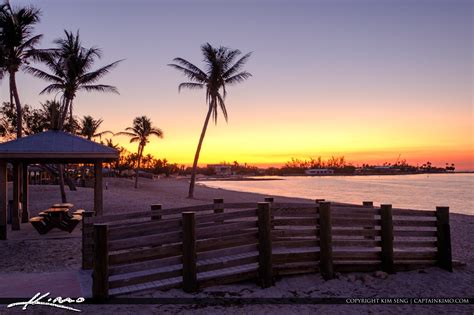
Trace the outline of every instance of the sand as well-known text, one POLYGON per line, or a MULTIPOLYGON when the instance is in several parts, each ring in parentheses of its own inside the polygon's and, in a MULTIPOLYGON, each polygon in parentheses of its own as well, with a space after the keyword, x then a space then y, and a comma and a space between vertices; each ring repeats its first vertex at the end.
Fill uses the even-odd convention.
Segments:
MULTIPOLYGON (((381 297, 474 297, 474 247, 473 242, 474 216, 451 214, 451 223, 453 254, 453 259, 465 262, 466 266, 457 266, 453 274, 435 267, 407 272, 400 272, 385 279, 376 278, 371 273, 360 273, 342 274, 338 279, 324 281, 319 274, 287 277, 278 279, 275 286, 267 289, 262 289, 252 282, 211 287, 195 294, 186 294, 181 290, 175 289, 164 292, 157 292, 142 294, 147 297, 297 297, 362 297, 366 298, 381 297)), ((12 274, 59 272, 80 270, 80 230, 78 228, 71 235, 60 231, 53 231, 44 236, 40 236, 27 224, 23 224, 20 232, 9 232, 9 240, 0 242, 0 279, 12 278, 12 274)), ((270 305, 207 306, 183 305, 81 305, 80 309, 87 313, 137 313, 141 314, 166 313, 257 313, 280 314, 303 313, 375 313, 379 312, 391 314, 406 312, 423 314, 436 312, 443 313, 474 313, 474 305, 270 305)), ((187 199, 187 181, 177 179, 162 179, 155 181, 140 179, 140 189, 134 190, 132 179, 106 179, 108 189, 104 191, 104 213, 112 213, 147 210, 152 203, 160 203, 165 207, 169 207, 211 203, 213 198, 224 198, 226 202, 255 202, 262 201, 264 196, 256 194, 230 191, 198 186, 195 193, 196 199, 187 199)), ((59 199, 59 190, 57 186, 30 186, 30 204, 31 214, 35 215, 59 199)), ((79 188, 74 192, 67 191, 68 201, 74 203, 76 208, 92 209, 93 189, 79 188)), ((302 201, 297 199, 274 196, 276 201, 302 201)), ((0 305, 0 313, 5 310, 0 305)))

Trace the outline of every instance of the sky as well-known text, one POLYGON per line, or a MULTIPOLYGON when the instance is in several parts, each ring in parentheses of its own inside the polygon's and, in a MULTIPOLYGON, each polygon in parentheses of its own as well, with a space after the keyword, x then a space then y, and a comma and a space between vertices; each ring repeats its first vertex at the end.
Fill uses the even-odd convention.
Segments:
MULTIPOLYGON (((144 152, 182 164, 191 164, 207 109, 204 91, 189 90, 178 93, 178 84, 186 80, 179 72, 167 66, 176 57, 184 58, 199 66, 203 65, 200 46, 207 42, 253 53, 245 68, 254 76, 242 84, 229 87, 226 102, 229 115, 228 123, 219 115, 218 123, 209 125, 200 158, 200 164, 238 161, 260 166, 279 165, 292 158, 327 157, 344 155, 352 164, 395 162, 399 156, 414 165, 429 161, 442 167, 447 162, 456 164, 457 169, 474 170, 473 61, 473 2, 461 0, 404 0, 264 1, 224 1, 68 0, 11 0, 12 5, 34 4, 42 10, 42 19, 36 31, 45 35, 40 47, 51 47, 54 39, 62 37, 64 30, 79 31, 85 47, 96 46, 103 50, 103 58, 97 62, 97 67, 121 59, 126 59, 100 82, 117 86, 121 95, 79 93, 75 100, 75 115, 89 115, 103 119, 102 130, 120 131, 131 125, 134 117, 145 114, 164 131, 164 139, 151 139, 144 152)), ((34 107, 55 95, 37 95, 47 83, 27 74, 18 74, 18 84, 21 101, 34 107)), ((114 140, 135 152, 137 144, 128 144, 128 138, 114 136, 114 140)), ((8 81, 0 82, 0 101, 7 101, 8 81)))

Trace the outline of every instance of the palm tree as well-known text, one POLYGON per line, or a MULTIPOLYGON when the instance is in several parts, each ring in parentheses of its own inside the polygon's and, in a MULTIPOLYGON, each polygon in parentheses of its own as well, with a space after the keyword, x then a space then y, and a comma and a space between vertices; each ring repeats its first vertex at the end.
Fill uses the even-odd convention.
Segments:
MULTIPOLYGON (((117 66, 120 60, 100 68, 94 71, 90 71, 97 58, 101 58, 101 53, 100 49, 94 47, 89 49, 82 47, 78 31, 75 36, 72 32, 65 31, 65 38, 61 38, 54 41, 58 48, 45 51, 37 55, 37 59, 44 63, 51 71, 51 74, 39 69, 28 66, 25 70, 34 75, 52 83, 39 93, 41 94, 45 93, 58 92, 62 93, 62 103, 60 112, 59 129, 63 130, 66 123, 67 114, 69 113, 69 125, 73 130, 75 126, 75 122, 72 109, 74 99, 77 92, 81 90, 88 91, 111 92, 118 93, 117 87, 95 83, 117 66)), ((60 175, 60 189, 64 191, 62 176, 62 172, 60 175)), ((62 202, 66 202, 64 197, 62 202)))
POLYGON ((94 71, 90 71, 95 61, 102 56, 100 49, 93 47, 88 49, 82 46, 78 31, 75 36, 72 32, 65 31, 65 37, 55 40, 56 48, 40 55, 40 60, 50 69, 51 73, 32 67, 27 67, 26 70, 32 74, 52 83, 40 92, 40 94, 47 93, 58 92, 62 93, 62 98, 61 121, 65 121, 68 113, 71 120, 73 116, 73 101, 76 96, 77 92, 83 90, 89 92, 93 91, 118 93, 117 88, 111 85, 97 84, 97 81, 107 74, 123 60, 117 61, 102 67, 94 71))
POLYGON ((33 26, 39 22, 40 11, 32 6, 27 7, 13 8, 7 0, 0 7, 0 45, 3 57, 0 63, 1 68, 0 73, 7 72, 9 76, 9 83, 10 103, 13 104, 14 99, 18 118, 17 123, 17 138, 22 137, 22 108, 16 83, 16 74, 28 61, 36 56, 40 52, 34 48, 41 40, 42 35, 33 35, 33 26))
POLYGON ((236 58, 242 53, 238 50, 231 49, 224 47, 214 48, 208 43, 201 46, 201 50, 204 56, 205 72, 185 59, 179 58, 172 59, 176 63, 168 65, 183 73, 190 81, 179 84, 178 91, 183 88, 196 89, 206 89, 206 102, 208 106, 207 113, 198 144, 194 159, 188 198, 193 198, 197 166, 202 145, 211 115, 217 124, 218 108, 219 106, 227 123, 228 116, 225 103, 225 99, 227 92, 225 86, 243 82, 251 76, 250 72, 241 71, 244 65, 251 55, 251 53, 246 54, 235 62, 236 58))
POLYGON ((91 140, 96 137, 100 137, 105 134, 114 134, 110 131, 106 131, 98 132, 98 130, 100 126, 103 121, 102 119, 94 119, 91 115, 87 115, 82 118, 81 123, 81 129, 79 133, 81 135, 85 137, 89 140, 91 140))
POLYGON ((145 116, 136 117, 133 122, 133 127, 126 128, 124 132, 117 133, 117 135, 123 135, 131 137, 130 143, 138 142, 137 162, 136 166, 135 179, 135 188, 138 188, 138 174, 140 167, 141 158, 143 154, 144 149, 146 145, 149 141, 150 136, 156 136, 159 138, 163 138, 163 131, 160 129, 153 126, 151 120, 145 116))

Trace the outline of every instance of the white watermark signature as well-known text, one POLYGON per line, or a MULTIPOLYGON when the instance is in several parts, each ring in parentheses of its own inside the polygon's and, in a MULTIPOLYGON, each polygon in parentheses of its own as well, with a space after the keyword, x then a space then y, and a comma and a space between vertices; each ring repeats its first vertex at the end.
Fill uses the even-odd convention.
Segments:
POLYGON ((10 308, 18 306, 23 306, 21 310, 26 310, 28 306, 33 305, 39 305, 48 306, 61 309, 68 310, 76 312, 81 312, 81 310, 62 304, 66 303, 70 304, 74 303, 79 304, 85 301, 85 297, 79 297, 75 299, 68 297, 63 298, 61 297, 54 297, 56 298, 49 297, 50 291, 42 295, 39 291, 38 293, 33 296, 29 301, 23 302, 18 302, 7 305, 7 308, 10 308))

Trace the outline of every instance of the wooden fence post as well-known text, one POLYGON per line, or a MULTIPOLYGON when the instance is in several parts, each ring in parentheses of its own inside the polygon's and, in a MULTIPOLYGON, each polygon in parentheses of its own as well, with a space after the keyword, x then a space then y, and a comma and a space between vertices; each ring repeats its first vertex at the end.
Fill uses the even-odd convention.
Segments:
POLYGON ((108 228, 107 224, 95 224, 94 227, 94 241, 93 284, 92 290, 93 298, 99 300, 103 300, 108 298, 109 285, 108 264, 108 228))
POLYGON ((183 212, 182 215, 183 241, 182 247, 183 249, 183 288, 185 292, 190 293, 197 291, 198 286, 197 283, 197 268, 196 263, 197 259, 196 250, 195 213, 193 212, 183 212))
POLYGON ((385 205, 381 205, 380 212, 381 210, 381 264, 382 270, 388 273, 394 273, 394 239, 393 226, 392 205, 388 204, 383 204, 385 205))
POLYGON ((258 213, 258 236, 259 242, 258 246, 259 254, 259 266, 258 271, 260 286, 263 288, 268 288, 274 284, 273 276, 272 253, 271 225, 270 203, 266 202, 259 202, 257 206, 258 206, 257 215, 258 213))
POLYGON ((161 220, 162 218, 161 212, 162 206, 161 204, 153 204, 150 206, 151 210, 151 220, 161 220))
POLYGON ((265 197, 264 200, 264 202, 273 203, 274 201, 274 197, 265 197))
MULTIPOLYGON (((369 208, 373 208, 373 201, 363 201, 362 204, 365 207, 369 208)), ((375 230, 375 222, 370 225, 363 228, 365 230, 375 230)), ((363 216, 363 218, 371 219, 373 220, 375 219, 373 214, 368 214, 367 216, 363 216)), ((364 238, 366 239, 375 240, 375 235, 371 236, 365 236, 364 238)))
POLYGON ((93 211, 87 211, 82 214, 82 269, 93 269, 94 242, 94 230, 92 220, 94 213, 93 211))
POLYGON ((8 192, 7 169, 7 163, 4 161, 0 161, 0 240, 7 240, 8 218, 8 192))
POLYGON ((442 268, 451 272, 453 271, 452 266, 452 260, 451 239, 450 235, 449 212, 449 207, 436 207, 436 214, 437 236, 437 262, 438 266, 442 268))
POLYGON ((320 239, 320 271, 322 276, 325 280, 329 280, 334 278, 333 258, 332 251, 332 234, 331 211, 331 206, 330 202, 320 202, 319 205, 320 239))

